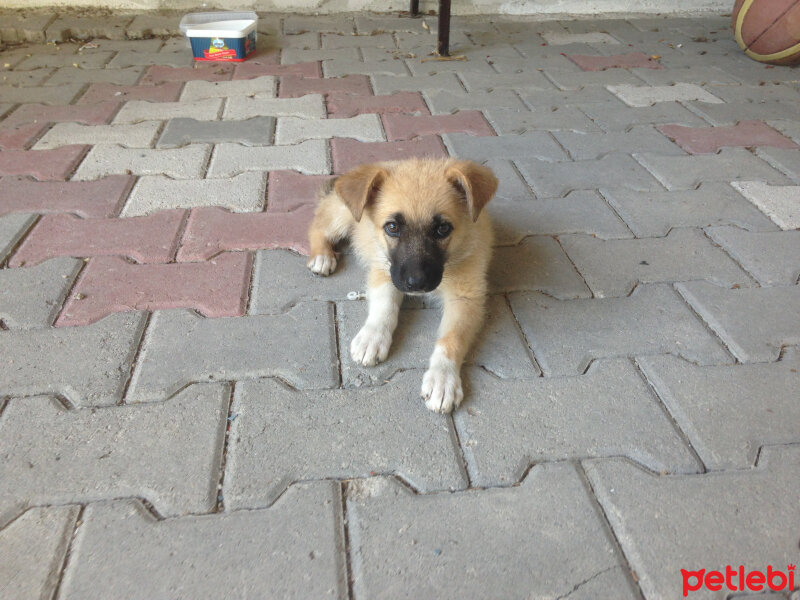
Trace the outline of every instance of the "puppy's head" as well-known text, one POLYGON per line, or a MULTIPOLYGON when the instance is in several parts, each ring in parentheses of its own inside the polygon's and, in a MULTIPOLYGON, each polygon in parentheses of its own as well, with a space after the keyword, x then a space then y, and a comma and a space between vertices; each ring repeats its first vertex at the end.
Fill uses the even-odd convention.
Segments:
POLYGON ((497 180, 490 169, 470 161, 452 160, 411 159, 403 161, 362 165, 339 177, 334 184, 336 192, 349 208, 357 222, 367 219, 373 227, 376 241, 389 262, 392 281, 399 290, 408 293, 430 292, 440 284, 447 264, 459 262, 473 250, 475 241, 471 234, 481 212, 497 190, 497 180))

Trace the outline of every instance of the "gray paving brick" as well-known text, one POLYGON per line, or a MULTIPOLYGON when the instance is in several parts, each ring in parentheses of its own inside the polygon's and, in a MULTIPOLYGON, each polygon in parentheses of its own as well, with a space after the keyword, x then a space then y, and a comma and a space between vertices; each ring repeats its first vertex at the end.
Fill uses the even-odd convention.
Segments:
POLYGON ((46 261, 34 267, 0 270, 0 321, 9 329, 26 329, 47 327, 52 324, 66 296, 82 265, 82 261, 75 259, 64 257, 46 261))
POLYGON ((359 30, 360 35, 350 34, 351 35, 335 34, 330 34, 326 33, 321 35, 321 47, 333 49, 341 48, 362 47, 395 48, 395 44, 393 36, 389 33, 379 33, 378 30, 383 29, 389 32, 390 28, 377 27, 373 27, 366 31, 359 30))
POLYGON ((67 47, 62 51, 51 53, 27 52, 25 60, 15 65, 15 70, 20 71, 48 68, 57 68, 70 67, 73 71, 84 70, 101 70, 115 54, 111 51, 95 51, 77 54, 67 47))
POLYGON ((720 364, 733 362, 731 358, 715 338, 692 313, 676 292, 666 285, 639 285, 631 296, 622 298, 558 300, 536 292, 511 294, 512 308, 540 365, 546 376, 581 374, 594 359, 669 353, 674 353, 701 364, 720 364))
MULTIPOLYGON (((0 76, 0 84, 3 86, 0 89, 4 90, 11 86, 40 86, 56 70, 52 68, 42 68, 26 71, 12 71, 5 68, 0 76)), ((6 62, 3 66, 10 64, 6 62)))
POLYGON ((144 498, 153 504, 160 514, 172 516, 189 512, 209 512, 216 504, 230 391, 224 385, 204 384, 190 387, 165 403, 133 406, 113 406, 89 409, 67 410, 52 397, 42 396, 25 399, 12 399, 4 411, 0 427, 0 449, 4 457, 0 470, 3 480, 8 484, 0 494, 0 515, 19 512, 32 505, 74 503, 129 496, 144 498))
POLYGON ((443 92, 449 94, 456 93, 463 94, 463 88, 457 76, 453 73, 441 73, 433 75, 410 76, 404 77, 389 75, 377 75, 372 78, 373 90, 376 95, 382 95, 391 94, 398 91, 422 91, 434 93, 443 92))
POLYGON ((285 65, 316 61, 349 61, 358 61, 360 58, 358 50, 352 47, 347 48, 306 49, 298 48, 284 48, 281 52, 281 64, 285 65))
POLYGON ((495 51, 499 47, 491 47, 497 44, 494 40, 485 52, 490 53, 492 66, 498 73, 509 74, 516 74, 521 77, 526 77, 529 73, 541 70, 553 70, 583 72, 578 66, 564 54, 556 53, 543 54, 538 54, 534 59, 521 57, 519 53, 506 56, 496 56, 495 51))
POLYGON ((128 148, 150 148, 157 137, 161 124, 157 122, 147 122, 130 125, 84 125, 80 123, 69 122, 57 123, 32 147, 37 150, 50 149, 75 144, 93 145, 98 143, 119 144, 128 148))
POLYGON ((734 227, 716 227, 707 229, 707 233, 744 267, 762 286, 779 285, 792 285, 800 283, 800 230, 773 232, 750 232, 734 227))
POLYGON ((608 533, 575 468, 567 463, 534 466, 521 486, 462 492, 415 496, 394 482, 385 484, 389 489, 379 494, 372 491, 377 485, 352 486, 354 498, 347 501, 355 593, 356 597, 407 596, 412 598, 435 597, 446 599, 465 598, 516 597, 522 589, 527 597, 554 598, 572 594, 573 598, 636 598, 608 533))
POLYGON ((22 13, 5 11, 2 15, 2 24, 0 24, 0 38, 5 42, 20 42, 27 41, 37 43, 44 43, 46 40, 44 32, 48 24, 54 19, 54 15, 50 12, 37 13, 29 12, 22 13))
POLYGON ((463 489, 468 486, 448 420, 427 410, 418 396, 419 372, 412 371, 399 374, 384 386, 352 390, 339 389, 308 392, 293 391, 275 379, 238 383, 232 410, 238 416, 231 424, 231 442, 228 448, 224 492, 226 507, 249 508, 269 505, 293 481, 366 477, 379 473, 394 473, 424 492, 463 489), (306 440, 298 445, 286 440, 306 440))
POLYGON ((781 184, 791 183, 788 178, 765 162, 743 148, 723 148, 719 153, 706 155, 676 156, 668 156, 647 152, 635 153, 634 157, 642 165, 669 190, 678 190, 695 189, 700 182, 721 181, 762 180, 768 183, 781 184))
POLYGON ((15 104, 36 103, 51 105, 66 105, 70 104, 84 91, 85 87, 84 83, 74 82, 54 87, 24 87, 2 86, 2 102, 15 104))
POLYGON ((605 88, 593 86, 579 90, 520 90, 519 95, 528 107, 555 107, 559 108, 597 103, 611 103, 618 104, 619 100, 605 88))
POLYGON ((800 183, 800 150, 779 148, 764 147, 756 150, 757 155, 775 168, 789 176, 795 183, 800 183))
POLYGON ((476 136, 466 133, 451 133, 443 134, 442 138, 452 156, 482 162, 489 159, 524 159, 534 158, 549 161, 559 161, 569 159, 565 153, 547 132, 533 132, 518 135, 476 136))
POLYGON ((730 184, 773 222, 782 229, 787 230, 800 228, 800 191, 800 186, 773 186, 760 181, 741 181, 730 184))
POLYGON ((640 68, 630 69, 632 73, 650 85, 655 86, 672 85, 685 83, 700 85, 704 87, 714 85, 713 90, 709 89, 709 93, 716 96, 715 91, 725 86, 734 86, 738 88, 743 81, 743 79, 714 66, 709 66, 694 64, 690 67, 684 68, 669 68, 660 70, 640 68))
POLYGON ((283 33, 287 35, 304 33, 308 31, 313 31, 323 33, 339 33, 345 35, 353 34, 355 25, 352 19, 352 15, 348 15, 345 19, 331 15, 293 15, 283 19, 283 33))
POLYGON ((226 81, 205 81, 201 80, 187 81, 181 93, 180 102, 190 102, 210 98, 226 98, 238 96, 253 96, 257 94, 259 98, 275 97, 277 85, 277 78, 273 76, 264 76, 246 80, 226 81))
POLYGON ((253 97, 245 96, 233 96, 226 100, 223 116, 225 120, 233 119, 240 120, 263 116, 291 116, 307 118, 324 118, 326 114, 324 101, 321 94, 308 94, 297 98, 277 98, 257 96, 253 97))
MULTIPOLYGON (((462 92, 458 91, 424 91, 426 102, 432 114, 450 114, 462 110, 482 110, 488 107, 523 111, 528 109, 513 90, 500 90, 491 91, 462 92)), ((376 94, 385 92, 380 92, 376 90, 376 94)))
MULTIPOLYGON (((624 460, 589 461, 585 466, 588 477, 647 598, 683 598, 681 569, 704 569, 725 572, 727 564, 737 573, 733 580, 738 585, 738 565, 747 565, 746 569, 765 572, 768 564, 785 573, 787 564, 796 564, 799 557, 796 533, 800 520, 790 498, 800 484, 800 446, 770 446, 763 451, 758 468, 700 475, 655 476, 624 460)), ((723 597, 706 589, 691 593, 693 597, 709 599, 723 597)))
POLYGON ((800 107, 795 103, 775 101, 769 101, 761 103, 741 102, 718 104, 710 104, 689 102, 688 107, 694 112, 702 117, 713 126, 720 126, 733 125, 742 120, 800 119, 800 107))
POLYGON ((624 132, 592 133, 587 134, 564 131, 557 131, 552 134, 569 154, 573 160, 588 160, 600 158, 608 154, 617 152, 622 153, 647 152, 669 155, 686 156, 686 152, 650 125, 633 126, 624 132))
POLYGON ((469 92, 473 92, 497 90, 528 90, 532 89, 551 90, 557 89, 555 85, 539 71, 529 71, 523 74, 511 73, 495 73, 490 68, 485 72, 473 72, 459 73, 464 85, 469 92))
POLYGON ((36 215, 16 213, 0 216, 0 263, 2 263, 11 253, 33 224, 36 218, 36 215))
POLYGON ((143 121, 161 121, 178 118, 189 118, 207 121, 212 121, 218 119, 224 99, 216 97, 190 101, 170 102, 152 102, 135 100, 126 102, 113 119, 113 123, 135 123, 143 121))
POLYGON ((240 144, 224 143, 216 145, 208 170, 208 176, 215 178, 229 177, 247 171, 266 171, 288 169, 296 170, 308 174, 329 174, 331 169, 327 140, 308 140, 298 144, 289 146, 261 147, 247 147, 240 144))
POLYGON ((326 303, 311 303, 305 302, 280 315, 256 315, 215 319, 199 317, 196 313, 186 310, 156 311, 151 319, 127 395, 128 402, 162 401, 184 386, 195 381, 250 379, 277 375, 299 389, 334 387, 338 380, 332 306, 326 303))
POLYGON ((696 84, 686 83, 680 83, 673 85, 655 86, 611 85, 606 88, 629 106, 636 107, 646 107, 660 102, 689 101, 698 101, 704 104, 723 104, 723 101, 696 84))
MULTIPOLYGON (((416 401, 423 371, 427 366, 437 338, 437 331, 442 313, 441 308, 401 308, 399 322, 387 360, 374 367, 365 367, 354 362, 350 356, 349 348, 351 342, 362 326, 366 317, 366 303, 340 302, 337 306, 339 344, 342 366, 342 384, 346 387, 372 386, 384 383, 399 371, 418 369, 409 393, 416 401)), ((490 296, 487 302, 487 317, 479 340, 466 357, 465 364, 479 365, 499 377, 515 377, 536 376, 539 371, 534 367, 506 302, 502 296, 490 296)), ((421 399, 416 407, 422 409, 421 399)))
POLYGON ((0 576, 4 596, 18 600, 37 600, 51 596, 55 593, 59 577, 59 571, 66 554, 70 539, 78 517, 79 506, 62 506, 60 507, 39 507, 30 509, 0 532, 0 553, 3 557, 0 567, 0 576))
POLYGON ((382 58, 377 60, 357 61, 326 61, 322 63, 323 74, 327 78, 340 77, 350 75, 387 76, 406 76, 411 74, 403 61, 390 58, 386 59, 382 58))
POLYGON ((711 242, 700 229, 673 229, 666 237, 660 238, 621 240, 600 240, 588 235, 564 235, 559 237, 560 243, 597 298, 627 296, 637 284, 695 280, 703 279, 727 286, 750 287, 754 282, 727 254, 711 242))
POLYGON ((571 107, 534 107, 532 111, 494 110, 490 109, 484 111, 484 115, 498 134, 521 134, 533 131, 557 131, 561 130, 585 133, 598 133, 603 131, 598 127, 578 109, 571 107))
POLYGON ((87 154, 73 176, 73 180, 92 180, 101 178, 111 174, 164 175, 174 179, 197 179, 202 178, 212 145, 204 144, 195 144, 175 149, 131 149, 113 144, 96 144, 87 154))
POLYGON ((373 142, 386 141, 379 114, 363 114, 350 118, 328 119, 306 119, 294 117, 278 117, 275 136, 275 143, 279 145, 287 145, 296 144, 309 139, 352 138, 364 142, 373 142))
POLYGON ((584 376, 501 380, 476 369, 466 371, 468 399, 463 408, 453 413, 472 485, 489 487, 514 483, 521 479, 531 464, 586 457, 626 456, 656 471, 696 473, 702 468, 630 360, 616 359, 595 362, 584 376))
POLYGON ((790 120, 776 119, 768 122, 768 124, 779 131, 784 135, 792 139, 796 143, 800 143, 800 122, 790 120))
POLYGON ((49 393, 62 395, 77 406, 93 406, 112 405, 120 401, 142 333, 145 321, 144 314, 139 312, 125 312, 111 315, 89 326, 20 331, 0 332, 0 363, 14 367, 5 369, 0 384, 0 395, 26 396, 49 393))
POLYGON ((228 512, 210 515, 191 515, 175 519, 155 520, 138 501, 124 500, 89 505, 84 513, 61 589, 61 596, 66 600, 98 598, 158 598, 167 590, 176 597, 208 600, 221 597, 256 598, 280 597, 296 599, 346 596, 346 573, 341 552, 344 544, 339 485, 329 481, 293 485, 274 506, 264 510, 228 512))
POLYGON ((622 186, 627 189, 641 192, 661 190, 661 186, 641 165, 628 155, 620 154, 610 154, 598 160, 554 163, 540 160, 518 160, 517 164, 524 177, 538 197, 560 197, 573 190, 590 190, 613 186, 622 186))
POLYGON ((678 283, 679 292, 708 325, 717 333, 736 358, 742 362, 772 362, 779 358, 782 347, 800 344, 800 286, 744 289, 726 289, 704 282, 678 283))
POLYGON ((175 148, 194 143, 237 143, 248 146, 262 146, 271 144, 275 121, 275 117, 256 117, 240 121, 201 121, 189 118, 178 118, 169 120, 164 127, 163 131, 156 144, 156 148, 175 148))
POLYGON ((700 127, 707 126, 706 122, 677 102, 662 102, 646 107, 631 107, 618 103, 597 103, 581 105, 577 107, 583 112, 598 126, 606 131, 627 131, 632 125, 647 124, 678 124, 691 127, 700 127))
POLYGON ((728 184, 717 182, 700 183, 698 189, 672 191, 636 192, 619 188, 603 188, 601 193, 638 237, 663 237, 674 227, 703 227, 715 225, 735 225, 751 231, 771 231, 778 229, 764 215, 743 198, 728 184))
POLYGON ((484 165, 492 169, 499 182, 498 188, 491 205, 502 199, 512 200, 514 203, 525 200, 530 200, 533 196, 532 192, 511 161, 503 159, 491 159, 486 161, 482 161, 484 165))
POLYGON ((797 424, 800 420, 800 404, 796 401, 798 385, 800 381, 800 353, 795 349, 791 350, 777 363, 700 367, 671 356, 640 358, 639 364, 651 384, 665 403, 670 413, 688 437, 706 467, 711 470, 736 469, 747 469, 755 465, 761 446, 798 442, 797 424))
POLYGON ((545 72, 546 77, 559 89, 564 90, 581 90, 588 87, 597 86, 621 85, 625 84, 630 85, 640 84, 641 80, 631 73, 623 69, 611 69, 603 71, 591 72, 576 72, 572 70, 565 70, 547 69, 545 72))
POLYGON ((180 68, 191 67, 194 61, 190 52, 151 52, 122 50, 116 54, 112 60, 107 65, 108 68, 125 68, 133 66, 142 66, 159 65, 180 68))
POLYGON ((146 13, 136 15, 126 28, 126 37, 139 40, 154 37, 173 36, 182 34, 179 28, 179 20, 173 15, 162 15, 155 13, 146 13))
POLYGON ((82 85, 94 83, 104 83, 120 85, 135 85, 146 68, 142 66, 135 66, 122 69, 109 69, 83 68, 68 66, 59 68, 46 82, 44 86, 62 86, 66 84, 78 84, 82 85))

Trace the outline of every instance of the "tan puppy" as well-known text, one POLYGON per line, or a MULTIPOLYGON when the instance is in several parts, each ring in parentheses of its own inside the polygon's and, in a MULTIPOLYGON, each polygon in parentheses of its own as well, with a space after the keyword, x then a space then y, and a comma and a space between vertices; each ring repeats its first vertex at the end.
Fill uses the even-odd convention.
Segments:
POLYGON ((458 406, 463 397, 460 373, 461 365, 483 322, 487 287, 486 276, 492 249, 492 228, 488 215, 482 210, 496 192, 497 180, 490 169, 469 161, 450 159, 412 159, 403 161, 361 165, 336 179, 332 191, 322 197, 309 230, 311 257, 307 265, 314 273, 327 276, 337 268, 334 244, 349 237, 359 257, 368 269, 368 314, 365 324, 349 346, 353 360, 365 366, 375 365, 387 358, 403 294, 435 293, 443 302, 444 311, 438 338, 422 383, 421 393, 429 409, 446 413, 458 406))

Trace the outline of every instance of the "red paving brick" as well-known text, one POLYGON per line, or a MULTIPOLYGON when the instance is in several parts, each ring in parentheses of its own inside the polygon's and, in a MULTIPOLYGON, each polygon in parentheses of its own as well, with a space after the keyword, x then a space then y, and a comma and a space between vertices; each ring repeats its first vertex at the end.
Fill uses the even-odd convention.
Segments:
POLYGON ((329 175, 309 175, 287 170, 279 170, 269 172, 267 194, 267 212, 287 212, 305 205, 315 205, 319 191, 325 182, 334 178, 329 175))
POLYGON ((0 175, 29 175, 39 180, 64 180, 73 172, 88 150, 90 146, 80 145, 71 145, 49 150, 11 150, 0 152, 0 175))
POLYGON ((733 126, 707 127, 696 128, 670 124, 658 126, 659 131, 671 139, 690 154, 700 154, 715 153, 722 148, 731 146, 746 147, 770 146, 782 148, 796 149, 798 145, 762 121, 741 121, 733 126))
POLYGON ((337 78, 321 79, 315 79, 305 78, 294 75, 281 76, 279 82, 279 98, 292 98, 314 93, 323 94, 338 92, 365 96, 372 95, 372 91, 368 76, 362 75, 351 75, 337 78))
POLYGON ((0 177, 0 215, 10 213, 74 213, 86 218, 112 217, 118 214, 122 207, 136 180, 135 176, 125 175, 114 175, 93 181, 37 181, 22 177, 0 177))
POLYGON ((237 65, 233 76, 233 80, 246 80, 268 75, 275 76, 291 76, 315 79, 320 78, 322 74, 320 62, 317 61, 287 65, 264 63, 254 63, 246 62, 237 65))
POLYGON ((56 322, 56 326, 87 325, 115 312, 180 308, 192 308, 209 317, 241 316, 245 313, 252 262, 251 253, 225 253, 211 261, 199 263, 147 264, 132 264, 119 257, 97 257, 89 260, 56 322))
POLYGON ((101 83, 92 84, 77 102, 78 105, 83 105, 112 102, 121 103, 126 101, 139 100, 155 102, 172 102, 178 100, 183 86, 183 81, 178 81, 145 86, 137 85, 130 86, 101 83))
POLYGON ((209 66, 201 64, 191 67, 173 67, 158 65, 150 66, 140 81, 139 85, 146 86, 155 85, 164 82, 183 82, 195 80, 214 81, 226 81, 231 79, 234 68, 233 63, 205 63, 209 66))
POLYGON ((389 141, 408 140, 416 137, 454 132, 463 132, 478 136, 492 136, 496 134, 480 111, 461 111, 454 114, 432 116, 428 115, 417 116, 394 114, 382 115, 384 130, 389 141))
POLYGON ((49 126, 45 123, 28 123, 12 128, 8 128, 4 127, 0 129, 0 150, 21 150, 30 147, 36 139, 40 137, 49 126))
POLYGON ((358 96, 341 92, 334 92, 327 95, 327 110, 330 118, 348 118, 367 113, 399 113, 429 115, 430 112, 420 92, 398 92, 390 95, 368 96, 358 96))
MULTIPOLYGON (((36 104, 23 104, 3 121, 1 127, 14 127, 24 124, 36 123, 41 124, 63 122, 76 122, 88 125, 103 124, 109 123, 121 105, 120 96, 114 101, 100 102, 88 105, 77 105, 55 106, 36 104)), ((120 88, 126 86, 109 86, 113 88, 120 88)))
POLYGON ((422 136, 409 141, 381 142, 367 143, 345 138, 332 138, 331 143, 331 153, 335 173, 343 173, 360 164, 379 161, 398 160, 414 157, 445 157, 449 156, 439 136, 422 136))
POLYGON ((314 205, 306 205, 291 212, 277 213, 232 213, 217 207, 205 207, 192 210, 177 257, 179 261, 200 261, 209 259, 221 251, 234 250, 266 249, 285 248, 308 254, 307 233, 314 211, 314 205))
POLYGON ((652 59, 646 54, 639 52, 634 52, 626 54, 607 56, 577 55, 567 55, 567 57, 575 63, 584 71, 603 71, 608 69, 619 68, 627 69, 636 68, 662 69, 664 68, 656 59, 652 59))
POLYGON ((185 212, 181 210, 169 210, 142 217, 97 219, 85 219, 67 214, 53 214, 42 217, 28 234, 9 262, 10 267, 31 266, 53 257, 68 256, 84 258, 89 257, 114 255, 127 257, 139 263, 167 263, 174 257, 185 212))

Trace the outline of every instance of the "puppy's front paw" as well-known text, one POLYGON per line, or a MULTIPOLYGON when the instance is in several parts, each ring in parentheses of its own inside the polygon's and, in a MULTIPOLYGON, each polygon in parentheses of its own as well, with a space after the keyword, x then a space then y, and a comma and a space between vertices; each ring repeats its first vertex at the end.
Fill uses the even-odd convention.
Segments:
POLYGON ((421 394, 425 401, 427 408, 436 412, 449 413, 463 401, 463 392, 459 370, 454 362, 434 352, 430 366, 423 376, 421 394))
POLYGON ((307 263, 307 267, 314 273, 323 276, 327 276, 336 270, 337 262, 335 255, 328 255, 320 254, 311 257, 307 263))
POLYGON ((364 325, 357 335, 352 341, 350 347, 351 356, 354 361, 365 366, 373 366, 387 358, 392 340, 392 336, 390 332, 383 328, 379 328, 369 325, 364 325))

